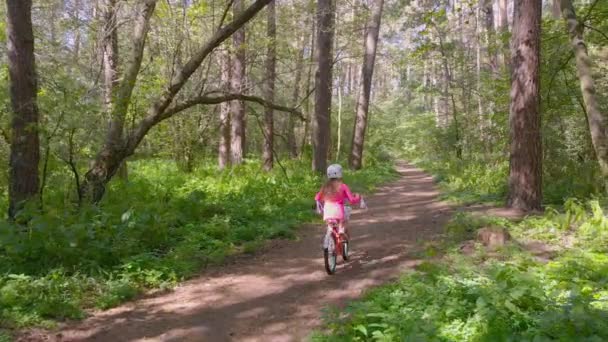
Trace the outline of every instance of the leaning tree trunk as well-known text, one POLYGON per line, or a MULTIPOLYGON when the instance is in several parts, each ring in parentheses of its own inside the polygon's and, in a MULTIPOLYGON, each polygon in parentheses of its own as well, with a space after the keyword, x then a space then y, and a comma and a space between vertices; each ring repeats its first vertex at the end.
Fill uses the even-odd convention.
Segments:
POLYGON ((561 0, 560 5, 563 17, 566 22, 573 50, 575 55, 578 74, 581 90, 586 111, 588 125, 593 145, 600 168, 604 183, 605 190, 608 190, 608 146, 607 117, 600 111, 600 107, 596 95, 596 90, 591 68, 592 63, 588 54, 586 45, 583 39, 583 32, 584 28, 577 19, 575 11, 571 0, 561 0))
MULTIPOLYGON (((98 202, 102 198, 106 185, 114 175, 121 162, 127 157, 133 154, 150 130, 161 122, 194 105, 203 104, 213 105, 238 99, 252 101, 263 104, 264 100, 256 97, 239 95, 210 97, 203 96, 178 103, 172 105, 173 101, 193 74, 198 70, 202 62, 219 46, 241 28, 272 0, 255 0, 248 8, 230 22, 214 33, 191 57, 183 66, 176 71, 155 100, 151 102, 145 115, 134 127, 125 138, 122 145, 115 145, 109 134, 86 175, 80 191, 84 198, 91 202, 98 202)), ((143 56, 146 35, 147 31, 147 25, 143 26, 146 30, 140 30, 143 16, 141 13, 136 19, 136 26, 132 39, 133 53, 131 61, 119 88, 117 101, 122 104, 119 108, 127 108, 131 98, 131 94, 136 81, 143 56)), ((143 14, 153 10, 156 0, 140 0, 144 8, 143 14)), ((274 107, 292 112, 294 110, 280 106, 274 107)), ((127 111, 121 112, 113 111, 115 115, 125 115, 127 111)))
MULTIPOLYGON (((266 89, 266 100, 270 102, 274 101, 275 82, 276 72, 276 13, 275 0, 271 1, 267 7, 267 38, 269 41, 266 60, 266 76, 267 80, 266 89)), ((264 123, 263 168, 267 171, 272 170, 274 161, 273 155, 274 147, 274 111, 272 107, 266 106, 265 108, 264 123)))
POLYGON ((362 166, 362 159, 364 146, 365 134, 367 127, 367 123, 370 99, 371 88, 380 26, 384 0, 374 0, 373 7, 366 31, 364 60, 361 73, 362 77, 362 82, 356 107, 356 117, 354 127, 353 136, 349 161, 350 167, 358 171, 362 166))
POLYGON ((13 219, 26 201, 35 199, 39 189, 39 169, 40 151, 38 129, 39 118, 37 104, 37 85, 34 50, 34 40, 31 16, 32 0, 7 0, 7 22, 8 62, 12 116, 11 125, 12 130, 10 151, 9 172, 9 207, 8 212, 9 218, 13 219))
MULTIPOLYGON (((231 114, 232 118, 231 135, 231 161, 233 165, 238 165, 243 162, 245 146, 245 107, 243 101, 237 100, 231 102, 231 114)), ((234 93, 243 93, 245 87, 244 83, 246 70, 245 69, 246 52, 245 47, 245 30, 241 27, 233 36, 233 46, 235 50, 235 55, 232 61, 232 65, 231 86, 234 93)), ((243 0, 234 0, 233 5, 233 12, 235 17, 243 12, 243 0)))
POLYGON ((318 29, 317 34, 317 59, 318 67, 315 77, 315 111, 313 120, 312 133, 313 156, 312 167, 313 171, 320 172, 324 172, 327 166, 328 151, 330 142, 330 123, 332 87, 332 80, 333 58, 332 50, 334 30, 334 21, 335 5, 333 0, 318 0, 317 5, 317 25, 318 29))
MULTIPOLYGON (((104 145, 92 163, 91 167, 85 175, 83 184, 79 190, 81 197, 89 202, 97 203, 105 192, 105 186, 116 173, 129 155, 124 136, 124 127, 126 115, 130 105, 133 92, 143 59, 143 54, 149 27, 149 21, 155 9, 157 0, 140 0, 136 5, 136 12, 134 16, 134 25, 132 39, 132 50, 122 80, 115 91, 112 88, 113 97, 111 101, 110 122, 104 145)), ((110 84, 114 81, 109 79, 110 84)))
MULTIPOLYGON (((104 22, 101 45, 103 53, 104 97, 104 104, 105 110, 110 120, 109 124, 111 131, 114 127, 121 126, 124 128, 124 123, 114 122, 121 119, 116 116, 112 116, 112 112, 119 84, 119 77, 118 65, 119 57, 117 7, 117 0, 102 0, 103 24, 104 22)), ((119 177, 125 181, 128 177, 128 172, 126 159, 122 163, 118 171, 119 177)), ((121 132, 120 140, 123 140, 123 132, 121 132)))
POLYGON ((512 75, 510 117, 510 164, 508 206, 524 210, 540 210, 542 198, 542 157, 540 123, 540 45, 541 2, 536 0, 515 0, 512 42, 512 75))
MULTIPOLYGON (((230 122, 230 104, 226 102, 220 104, 220 119, 219 134, 218 159, 218 168, 221 170, 225 169, 230 163, 230 131, 231 127, 230 122)), ((228 92, 230 87, 231 64, 230 55, 227 53, 223 53, 220 57, 222 90, 228 92)))

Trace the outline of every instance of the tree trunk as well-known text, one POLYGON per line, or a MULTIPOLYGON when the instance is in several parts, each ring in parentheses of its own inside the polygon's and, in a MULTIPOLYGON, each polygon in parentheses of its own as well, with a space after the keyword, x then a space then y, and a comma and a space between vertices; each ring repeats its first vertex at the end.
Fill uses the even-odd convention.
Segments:
MULTIPOLYGON (((307 35, 302 33, 301 46, 296 57, 296 65, 293 96, 292 97, 293 106, 296 107, 299 105, 300 97, 300 85, 302 77, 304 66, 304 54, 306 49, 307 35)), ((295 119, 293 115, 290 115, 288 119, 287 136, 288 149, 291 157, 295 159, 298 155, 298 152, 296 139, 295 124, 295 119)))
POLYGON ((559 19, 561 16, 561 8, 562 6, 560 4, 561 0, 553 0, 552 3, 552 14, 554 19, 559 19))
POLYGON ((342 84, 340 79, 338 79, 338 85, 337 92, 338 100, 337 123, 338 124, 337 131, 337 141, 336 156, 336 160, 340 159, 341 152, 342 138, 342 84))
POLYGON ((508 207, 525 210, 540 210, 542 198, 542 157, 540 123, 540 45, 541 2, 536 0, 515 0, 512 42, 512 75, 510 117, 510 165, 508 207))
POLYGON ((104 98, 104 106, 108 116, 111 116, 113 101, 116 95, 116 91, 119 84, 118 63, 119 54, 118 47, 118 38, 116 4, 117 0, 101 0, 103 19, 103 27, 101 44, 103 53, 103 64, 104 86, 103 90, 104 98))
POLYGON ((367 127, 367 122, 370 99, 370 95, 379 33, 384 0, 374 0, 372 7, 371 14, 366 32, 365 43, 365 49, 363 65, 361 70, 362 82, 356 107, 356 117, 354 127, 353 136, 349 161, 350 167, 358 171, 362 166, 362 159, 364 146, 365 134, 367 127))
MULTIPOLYGON (((113 105, 117 95, 117 91, 120 77, 118 67, 119 56, 118 37, 118 25, 116 8, 117 0, 103 0, 102 4, 103 20, 104 24, 101 44, 103 53, 104 95, 104 106, 107 114, 110 119, 109 128, 111 131, 113 126, 122 126, 124 130, 124 123, 113 122, 113 120, 121 120, 116 117, 112 116, 113 105)), ((117 173, 122 180, 127 180, 128 176, 127 162, 125 159, 121 164, 117 173)), ((123 131, 120 135, 120 140, 123 140, 123 131)))
POLYGON ((442 37, 439 37, 439 48, 441 56, 441 81, 441 89, 440 94, 438 97, 438 104, 439 126, 443 128, 449 127, 450 119, 450 110, 454 114, 455 108, 450 109, 450 89, 451 81, 450 68, 442 37))
POLYGON ((480 21, 480 12, 482 4, 486 0, 481 0, 480 6, 476 9, 476 29, 477 33, 476 50, 476 73, 478 112, 479 121, 478 126, 481 140, 485 142, 484 110, 483 106, 482 89, 481 79, 482 61, 482 53, 481 49, 482 43, 482 31, 480 21))
MULTIPOLYGON (((124 137, 124 128, 125 118, 130 105, 133 92, 143 59, 143 54, 151 17, 155 9, 156 0, 140 0, 136 6, 135 21, 132 38, 132 50, 121 83, 110 92, 115 94, 110 98, 111 114, 109 126, 104 145, 96 157, 86 174, 80 192, 87 201, 95 203, 101 199, 105 191, 105 186, 116 173, 129 155, 124 137)), ((110 77, 107 81, 111 83, 111 73, 104 77, 110 77)), ((113 51, 118 53, 117 48, 113 51)), ((106 55, 104 51, 104 61, 106 55)))
POLYGON ((592 142, 600 168, 604 183, 605 190, 608 190, 608 151, 607 117, 601 112, 596 94, 596 90, 591 68, 592 63, 588 53, 586 45, 583 39, 583 32, 584 28, 577 19, 575 10, 571 0, 561 0, 559 7, 561 7, 562 15, 566 23, 572 46, 575 55, 578 75, 590 133, 592 142))
POLYGON ((300 148, 300 156, 304 156, 304 150, 311 142, 312 138, 312 134, 310 134, 310 130, 311 126, 310 122, 314 121, 313 114, 310 108, 311 106, 311 101, 309 96, 311 93, 311 88, 312 78, 314 67, 314 61, 316 57, 316 36, 317 32, 316 19, 313 19, 311 24, 310 49, 310 53, 309 58, 307 75, 305 88, 307 97, 306 101, 304 105, 305 114, 307 118, 311 119, 304 122, 304 126, 302 138, 300 148))
MULTIPOLYGON (((498 0, 498 5, 500 21, 499 22, 500 33, 503 35, 509 31, 508 18, 508 0, 498 0)), ((511 63, 509 53, 510 49, 508 40, 504 40, 503 49, 503 62, 506 69, 510 71, 511 63)))
MULTIPOLYGON (((230 103, 225 102, 220 104, 220 121, 219 134, 220 132, 218 151, 218 166, 221 171, 230 165, 230 131, 231 127, 230 122, 230 103)), ((228 53, 224 53, 220 56, 221 60, 221 74, 222 90, 228 92, 230 88, 231 72, 231 65, 230 56, 228 53)))
POLYGON ((333 56, 332 50, 334 30, 335 10, 335 5, 333 0, 318 0, 317 3, 317 58, 318 68, 315 75, 315 110, 312 129, 313 160, 312 167, 313 171, 320 172, 324 172, 326 168, 331 131, 330 126, 331 122, 330 118, 331 110, 332 82, 333 56))
MULTIPOLYGON (((231 161, 233 165, 238 165, 243 162, 245 146, 245 107, 243 101, 237 100, 231 102, 231 115, 232 119, 231 134, 231 161)), ((245 33, 244 28, 240 28, 233 36, 233 45, 235 53, 232 63, 231 85, 233 93, 244 93, 245 65, 246 56, 245 33)), ((244 5, 243 0, 234 0, 233 5, 233 16, 238 16, 243 10, 244 5)))
POLYGON ((8 62, 12 116, 11 125, 12 130, 10 151, 9 172, 9 207, 8 212, 9 218, 14 219, 18 211, 22 209, 26 201, 35 199, 39 189, 39 169, 40 151, 38 129, 39 117, 37 105, 37 80, 34 51, 34 40, 31 16, 32 0, 7 0, 7 22, 8 62))
POLYGON ((498 55, 496 51, 491 49, 490 43, 496 39, 496 35, 494 21, 493 0, 482 0, 483 7, 482 8, 483 13, 484 29, 485 33, 484 37, 484 41, 487 52, 487 55, 489 59, 490 69, 494 75, 498 74, 499 69, 498 66, 498 55))
POLYGON ((75 0, 74 3, 75 20, 77 24, 75 29, 74 36, 74 49, 73 53, 74 57, 74 65, 76 66, 79 61, 80 57, 81 34, 80 14, 81 6, 81 0, 75 0))
MULTIPOLYGON (((269 42, 266 59, 266 77, 267 81, 265 99, 270 102, 274 101, 276 69, 276 13, 275 0, 271 1, 267 7, 267 38, 269 42)), ((274 161, 273 155, 274 147, 274 111, 272 107, 266 105, 265 109, 264 122, 264 139, 263 158, 264 170, 268 171, 272 170, 274 161)))

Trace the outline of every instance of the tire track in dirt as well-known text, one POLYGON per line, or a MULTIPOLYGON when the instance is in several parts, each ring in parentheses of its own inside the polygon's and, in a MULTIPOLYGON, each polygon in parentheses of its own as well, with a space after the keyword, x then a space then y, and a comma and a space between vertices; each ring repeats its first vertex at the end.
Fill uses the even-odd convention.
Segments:
POLYGON ((100 312, 81 322, 65 326, 60 332, 50 333, 30 331, 20 341, 266 341, 303 341, 321 322, 323 309, 329 305, 342 305, 360 296, 365 290, 394 279, 401 273, 422 261, 416 257, 423 248, 423 243, 435 239, 451 215, 453 209, 438 199, 438 193, 431 176, 408 164, 401 164, 396 167, 401 176, 398 180, 379 188, 375 194, 366 198, 369 209, 365 211, 355 210, 349 226, 352 237, 351 259, 345 264, 340 263, 335 275, 329 276, 324 272, 321 244, 324 228, 321 224, 305 226, 301 229, 298 241, 272 241, 263 252, 247 258, 241 256, 236 262, 204 272, 201 276, 186 282, 171 292, 141 299, 104 312, 100 312))

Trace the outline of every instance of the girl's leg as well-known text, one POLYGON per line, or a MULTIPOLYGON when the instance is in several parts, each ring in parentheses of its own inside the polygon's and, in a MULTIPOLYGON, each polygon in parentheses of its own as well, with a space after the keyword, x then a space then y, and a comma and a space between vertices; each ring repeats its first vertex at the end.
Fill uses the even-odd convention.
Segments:
POLYGON ((341 220, 339 224, 340 230, 340 232, 344 233, 348 239, 350 236, 348 230, 348 229, 345 224, 345 220, 341 220))

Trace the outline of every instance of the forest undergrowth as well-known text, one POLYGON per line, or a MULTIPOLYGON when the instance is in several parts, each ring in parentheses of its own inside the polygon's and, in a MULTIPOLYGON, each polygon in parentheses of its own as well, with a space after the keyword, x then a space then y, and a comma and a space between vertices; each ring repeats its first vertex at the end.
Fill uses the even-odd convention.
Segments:
MULTIPOLYGON (((27 225, 18 230, 5 220, 0 225, 0 326, 5 329, 39 326, 52 327, 59 320, 84 318, 87 309, 106 309, 131 299, 149 289, 166 289, 189 277, 194 276, 207 266, 221 263, 227 256, 254 251, 270 238, 294 238, 297 226, 314 218, 311 201, 323 179, 309 171, 310 160, 284 162, 285 172, 279 167, 270 173, 259 172, 261 166, 258 160, 250 160, 244 165, 219 173, 213 162, 205 163, 191 173, 180 172, 173 161, 148 160, 129 163, 131 177, 127 183, 119 181, 113 183, 101 204, 76 210, 64 191, 56 188, 50 191, 43 214, 32 215, 27 225)), ((370 161, 370 166, 360 172, 348 172, 345 177, 354 191, 365 192, 395 176, 391 161, 370 161)))

